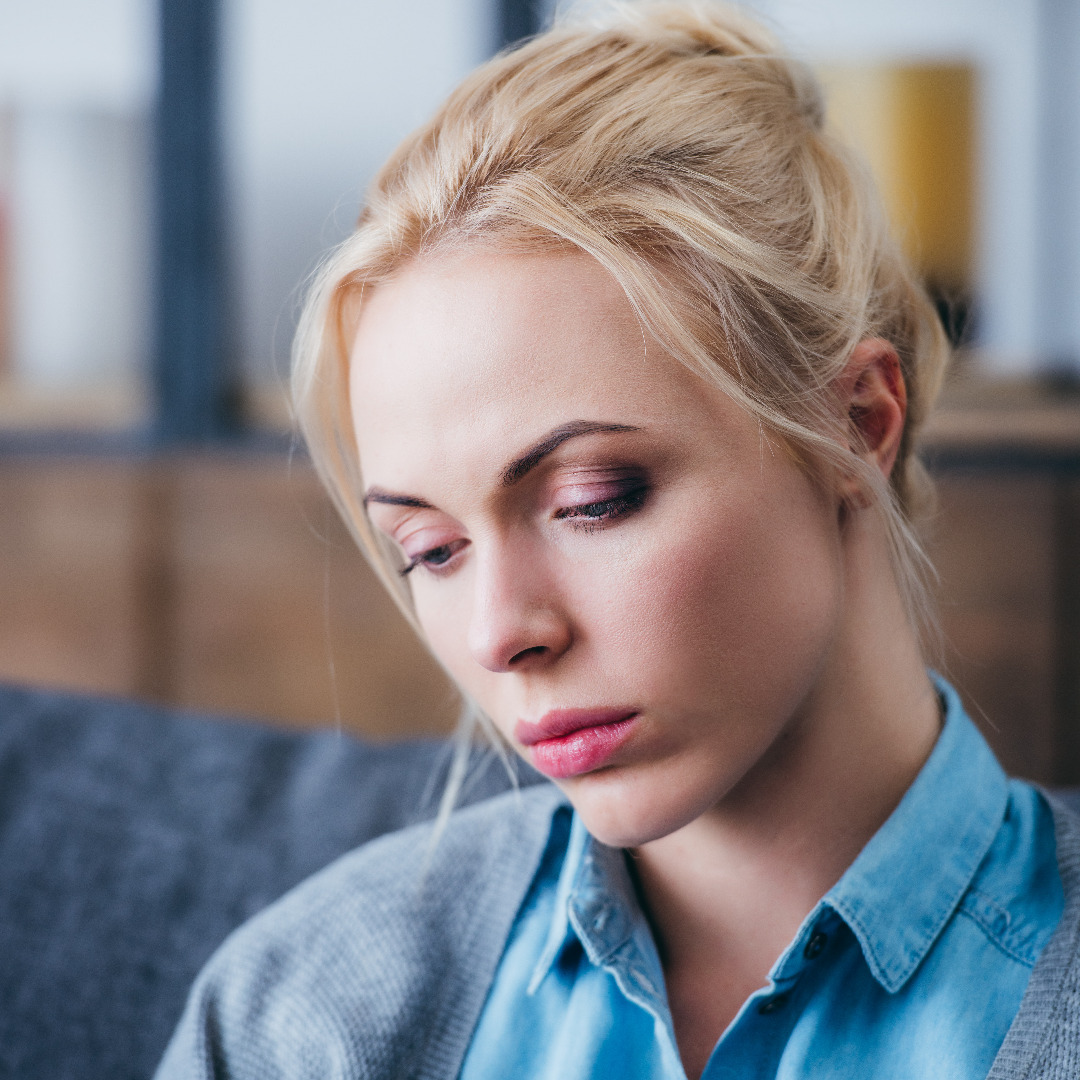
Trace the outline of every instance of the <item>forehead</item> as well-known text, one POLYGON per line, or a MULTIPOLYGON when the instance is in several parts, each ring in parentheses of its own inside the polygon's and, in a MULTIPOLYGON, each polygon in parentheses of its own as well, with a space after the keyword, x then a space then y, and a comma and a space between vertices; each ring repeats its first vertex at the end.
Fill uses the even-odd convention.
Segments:
POLYGON ((496 469, 511 455, 557 425, 576 419, 614 421, 645 427, 675 423, 688 424, 714 411, 719 394, 649 340, 622 290, 599 264, 586 255, 470 252, 415 263, 364 298, 350 362, 350 396, 365 481, 416 492, 418 484, 437 481, 452 453, 456 472, 496 469))

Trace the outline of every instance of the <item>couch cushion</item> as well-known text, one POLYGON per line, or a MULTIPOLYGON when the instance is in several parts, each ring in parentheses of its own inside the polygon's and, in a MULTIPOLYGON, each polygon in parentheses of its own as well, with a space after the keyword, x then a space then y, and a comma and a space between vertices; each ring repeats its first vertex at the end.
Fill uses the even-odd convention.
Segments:
MULTIPOLYGON (((335 857, 375 836, 433 814, 448 760, 448 745, 434 741, 375 746, 333 732, 299 733, 72 695, 0 687, 0 1075, 35 1080, 146 1078, 152 1071, 179 1016, 189 984, 210 953, 235 926, 335 857)), ((489 761, 478 766, 464 800, 469 802, 506 788, 506 773, 489 761)))

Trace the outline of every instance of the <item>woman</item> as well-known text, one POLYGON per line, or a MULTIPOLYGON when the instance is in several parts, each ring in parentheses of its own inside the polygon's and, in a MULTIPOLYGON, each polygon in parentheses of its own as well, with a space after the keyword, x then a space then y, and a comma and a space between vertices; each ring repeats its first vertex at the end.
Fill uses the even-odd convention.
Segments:
POLYGON ((934 312, 891 242, 872 188, 826 130, 814 80, 756 26, 726 7, 663 4, 622 6, 595 24, 564 25, 479 69, 382 169, 354 235, 333 255, 313 288, 297 341, 294 391, 312 454, 361 545, 484 724, 554 782, 446 816, 434 841, 425 828, 382 839, 337 863, 237 932, 201 975, 159 1075, 213 1077, 900 1077, 1069 1076, 1077 1043, 1060 1040, 1045 1073, 1027 1072, 1041 1039, 1077 1003, 1053 996, 1072 946, 1076 834, 1037 792, 1004 776, 948 685, 925 671, 926 563, 909 523, 927 494, 912 444, 941 379, 948 351, 934 312))

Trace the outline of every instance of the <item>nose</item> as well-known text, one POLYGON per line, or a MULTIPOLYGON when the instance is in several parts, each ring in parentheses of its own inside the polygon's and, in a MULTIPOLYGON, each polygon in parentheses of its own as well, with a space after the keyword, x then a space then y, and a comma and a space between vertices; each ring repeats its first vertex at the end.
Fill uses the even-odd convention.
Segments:
POLYGON ((529 559, 527 552, 490 551, 477 557, 474 601, 467 639, 469 651, 477 662, 492 672, 504 672, 533 670, 551 663, 566 652, 572 642, 572 628, 554 580, 535 559, 529 559))

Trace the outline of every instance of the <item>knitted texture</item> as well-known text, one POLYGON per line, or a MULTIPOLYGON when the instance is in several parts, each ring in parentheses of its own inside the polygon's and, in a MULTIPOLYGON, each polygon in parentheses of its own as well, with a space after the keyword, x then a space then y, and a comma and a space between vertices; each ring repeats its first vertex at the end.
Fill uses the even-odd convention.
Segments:
MULTIPOLYGON (((311 875, 375 837, 433 817, 450 758, 450 745, 433 741, 372 745, 336 732, 291 732, 80 695, 0 685, 0 1077, 21 1080, 147 1080, 160 1060, 200 970, 230 932, 311 875)), ((497 758, 478 752, 462 799, 470 804, 508 789, 509 781, 497 758)), ((541 779, 521 762, 518 769, 522 785, 541 779)))
POLYGON ((1065 897, 1065 904, 1060 924, 1033 971, 1024 999, 987 1080, 1076 1080, 1080 1075, 1080 819, 1053 796, 1046 795, 1054 813, 1059 868, 1065 897))
POLYGON ((545 849, 554 807, 563 797, 552 785, 512 792, 456 814, 433 849, 429 824, 381 838, 337 861, 237 931, 213 958, 193 988, 185 1014, 157 1074, 159 1080, 311 1080, 444 1079, 457 1075, 511 926, 545 849))

